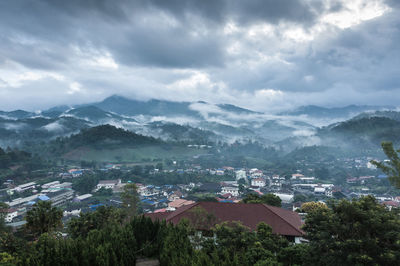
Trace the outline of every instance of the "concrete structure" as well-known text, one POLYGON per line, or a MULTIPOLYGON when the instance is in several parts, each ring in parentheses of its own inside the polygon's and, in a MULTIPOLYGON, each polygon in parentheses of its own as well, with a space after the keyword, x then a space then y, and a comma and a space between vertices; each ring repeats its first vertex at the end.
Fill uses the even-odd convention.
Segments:
POLYGON ((255 178, 251 180, 251 186, 259 187, 263 187, 266 186, 266 180, 262 178, 255 178))
POLYGON ((237 197, 239 194, 239 188, 237 187, 222 187, 221 191, 221 195, 222 194, 230 193, 232 196, 237 197))
POLYGON ((121 183, 121 179, 116 179, 118 180, 103 180, 99 181, 99 182, 96 187, 96 190, 98 190, 102 188, 109 189, 114 189, 114 187, 121 183))

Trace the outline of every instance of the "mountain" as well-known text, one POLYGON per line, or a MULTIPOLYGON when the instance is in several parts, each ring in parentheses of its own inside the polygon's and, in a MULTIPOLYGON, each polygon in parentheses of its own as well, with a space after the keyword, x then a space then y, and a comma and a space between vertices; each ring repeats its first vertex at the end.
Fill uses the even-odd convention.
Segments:
POLYGON ((35 113, 29 112, 22 110, 17 110, 13 111, 7 112, 3 111, 0 111, 0 118, 9 119, 22 119, 32 117, 36 115, 35 113))
POLYGON ((107 112, 95 106, 91 105, 87 106, 85 106, 71 109, 63 113, 62 112, 62 116, 70 116, 89 121, 92 123, 98 124, 100 123, 105 124, 108 122, 115 120, 120 120, 118 121, 126 120, 130 122, 136 122, 134 119, 130 118, 122 117, 113 113, 107 112))
POLYGON ((13 142, 21 144, 27 141, 31 142, 48 141, 60 136, 68 136, 82 129, 96 126, 109 124, 132 132, 165 140, 178 142, 182 141, 200 144, 219 141, 231 143, 250 140, 257 141, 266 146, 275 144, 285 150, 291 150, 297 147, 319 144, 323 140, 332 142, 336 139, 346 142, 345 134, 334 128, 341 126, 343 119, 338 117, 347 117, 353 114, 360 115, 352 119, 371 117, 386 117, 400 122, 400 115, 393 111, 384 111, 378 106, 359 106, 353 105, 340 108, 328 108, 316 106, 304 106, 292 111, 277 115, 273 115, 257 112, 230 104, 213 104, 201 101, 195 102, 178 102, 158 100, 140 101, 115 95, 98 102, 83 105, 67 106, 58 106, 36 113, 20 110, 9 112, 0 112, 0 146, 10 145, 14 147, 13 142), (323 121, 322 125, 330 125, 319 129, 316 121, 323 121), (338 123, 328 123, 334 121, 338 123))
POLYGON ((42 145, 39 154, 56 158, 62 158, 73 161, 83 161, 114 162, 118 163, 123 162, 133 162, 158 161, 166 159, 175 159, 191 158, 194 156, 199 156, 208 152, 206 149, 197 149, 188 147, 185 144, 173 142, 165 142, 159 139, 134 133, 127 130, 109 125, 101 125, 81 130, 79 133, 67 137, 59 138, 42 145))
POLYGON ((353 118, 353 120, 357 120, 363 118, 381 117, 385 117, 393 120, 400 121, 400 112, 394 111, 375 111, 373 112, 365 112, 358 115, 353 118))
POLYGON ((37 117, 31 117, 33 118, 16 119, 16 120, 0 118, 0 146, 19 146, 27 142, 32 143, 44 141, 48 141, 57 137, 69 135, 78 131, 81 129, 92 126, 90 122, 72 117, 59 117, 55 118, 37 117))
POLYGON ((188 125, 180 125, 172 123, 154 122, 150 124, 149 123, 148 128, 153 132, 149 134, 156 135, 155 132, 157 132, 162 139, 177 141, 190 141, 196 144, 205 144, 211 141, 215 141, 219 139, 217 135, 214 132, 197 128, 192 127, 188 125))
POLYGON ((118 95, 114 95, 107 98, 100 102, 92 104, 94 106, 106 111, 128 116, 143 115, 159 116, 172 115, 179 115, 198 116, 198 113, 190 109, 189 107, 191 103, 187 102, 174 102, 158 100, 141 101, 129 99, 118 95))
POLYGON ((370 111, 382 110, 387 109, 394 109, 394 106, 379 106, 351 105, 343 107, 339 107, 329 108, 312 105, 302 106, 295 109, 291 111, 281 113, 284 115, 290 115, 294 116, 305 115, 312 118, 321 118, 328 119, 326 118, 335 119, 347 119, 363 112, 370 111))
POLYGON ((382 141, 390 141, 396 144, 400 144, 400 122, 386 117, 363 117, 356 119, 352 119, 319 129, 316 135, 320 140, 323 145, 330 146, 340 147, 366 154, 370 152, 375 153, 373 152, 381 151, 380 145, 382 141))

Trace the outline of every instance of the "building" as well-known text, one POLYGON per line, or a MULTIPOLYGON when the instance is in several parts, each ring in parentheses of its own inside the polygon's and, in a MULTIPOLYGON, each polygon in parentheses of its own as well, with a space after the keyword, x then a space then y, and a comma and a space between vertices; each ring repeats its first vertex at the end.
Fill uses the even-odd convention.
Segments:
POLYGON ((80 202, 90 198, 94 195, 91 194, 85 194, 78 196, 73 200, 76 202, 80 202))
POLYGON ((6 223, 11 223, 13 219, 13 218, 17 217, 18 213, 17 209, 10 208, 8 209, 3 209, 1 212, 5 214, 5 215, 4 219, 6 223))
POLYGON ((273 193, 274 195, 279 197, 281 199, 282 203, 288 203, 286 204, 293 202, 294 198, 294 195, 290 194, 277 193, 273 193))
POLYGON ((237 187, 222 187, 221 190, 221 194, 223 194, 230 193, 232 196, 237 197, 239 194, 239 188, 237 187))
POLYGON ((266 180, 262 178, 255 178, 251 180, 251 186, 260 187, 265 187, 266 185, 266 180))
POLYGON ((168 204, 168 206, 167 210, 169 211, 173 211, 183 206, 189 205, 194 203, 196 202, 188 200, 182 199, 176 199, 168 204))
POLYGON ((224 203, 212 202, 199 202, 184 206, 173 212, 153 213, 145 214, 145 216, 149 217, 153 220, 163 220, 177 225, 184 218, 189 220, 197 227, 196 229, 201 232, 205 231, 209 231, 217 224, 225 222, 239 222, 251 230, 256 230, 259 223, 263 222, 271 226, 273 233, 284 236, 291 241, 296 243, 300 243, 300 239, 305 233, 300 229, 302 224, 301 219, 298 213, 280 208, 263 204, 224 203), (201 222, 205 219, 202 219, 196 215, 196 208, 203 210, 212 218, 207 220, 207 223, 201 222), (200 218, 201 221, 195 221, 200 218))
POLYGON ((121 179, 116 179, 118 180, 103 180, 99 181, 99 182, 96 187, 96 190, 98 190, 102 188, 109 189, 114 189, 114 187, 121 183, 121 179))
POLYGON ((241 179, 245 179, 246 181, 246 171, 244 170, 239 170, 235 172, 235 176, 237 181, 241 179))
POLYGON ((67 190, 62 190, 48 194, 48 196, 49 196, 53 206, 59 206, 66 203, 67 202, 72 200, 74 195, 74 191, 73 190, 65 189, 67 190))

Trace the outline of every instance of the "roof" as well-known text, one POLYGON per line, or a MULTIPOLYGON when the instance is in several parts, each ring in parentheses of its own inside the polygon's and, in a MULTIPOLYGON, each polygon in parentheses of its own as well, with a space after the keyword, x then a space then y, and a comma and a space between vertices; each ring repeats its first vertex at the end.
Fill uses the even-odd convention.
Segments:
POLYGON ((37 198, 42 201, 46 201, 50 199, 49 197, 45 195, 42 195, 37 198))
POLYGON ((149 217, 154 220, 165 220, 177 225, 182 218, 186 218, 190 220, 193 216, 192 209, 196 207, 200 207, 206 210, 210 214, 214 215, 215 221, 207 228, 197 228, 200 229, 209 229, 216 224, 224 222, 230 222, 237 221, 248 227, 252 230, 256 230, 257 226, 261 221, 271 226, 273 233, 290 236, 302 236, 304 233, 300 228, 302 224, 300 216, 295 212, 276 207, 271 206, 264 204, 225 203, 213 202, 198 202, 189 205, 183 206, 175 211, 174 212, 166 213, 145 214, 145 216, 149 217))
POLYGON ((98 184, 117 184, 118 182, 118 180, 100 180, 98 184))
POLYGON ((195 202, 193 201, 182 199, 178 199, 173 201, 168 204, 169 207, 178 208, 185 205, 193 204, 195 202))

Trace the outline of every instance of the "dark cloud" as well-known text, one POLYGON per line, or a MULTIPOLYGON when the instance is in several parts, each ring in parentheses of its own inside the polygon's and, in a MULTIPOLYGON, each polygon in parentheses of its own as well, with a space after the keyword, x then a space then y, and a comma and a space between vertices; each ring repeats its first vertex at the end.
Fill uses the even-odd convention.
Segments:
MULTIPOLYGON (((346 28, 321 22, 321 18, 328 14, 336 15, 350 9, 345 0, 256 0, 240 1, 218 0, 147 0, 68 0, 14 0, 0 2, 0 68, 8 70, 6 74, 1 74, 0 95, 11 94, 19 88, 2 89, 8 84, 5 75, 9 75, 8 62, 17 64, 16 72, 42 71, 60 74, 65 79, 52 85, 52 78, 43 74, 46 80, 36 80, 31 89, 43 93, 47 88, 38 89, 38 84, 49 87, 51 93, 59 88, 53 97, 61 97, 66 92, 70 93, 71 84, 76 81, 83 88, 79 93, 88 92, 80 99, 89 99, 92 91, 99 98, 116 93, 138 97, 181 97, 187 101, 192 97, 199 97, 204 100, 236 101, 235 97, 254 96, 261 90, 273 90, 281 92, 285 95, 312 94, 310 102, 330 103, 333 91, 352 90, 363 104, 374 99, 372 95, 375 91, 397 93, 400 88, 400 53, 398 46, 400 39, 399 1, 389 0, 384 2, 393 9, 373 19, 361 20, 346 28), (179 87, 174 92, 171 83, 179 87), (231 32, 227 31, 228 26, 232 27, 231 32), (363 93, 369 96, 363 98, 363 93)), ((15 98, 23 97, 29 89, 29 82, 25 81, 20 91, 15 98)), ((300 96, 292 102, 299 104, 297 99, 303 99, 307 104, 307 97, 300 96)), ((335 103, 346 100, 335 95, 335 103)), ((383 94, 376 98, 383 100, 383 94)), ((281 96, 287 101, 287 96, 281 96)), ((74 99, 71 95, 66 98, 74 99)))

